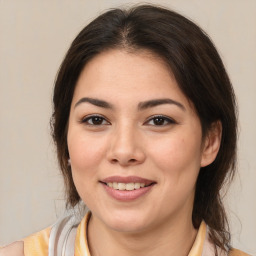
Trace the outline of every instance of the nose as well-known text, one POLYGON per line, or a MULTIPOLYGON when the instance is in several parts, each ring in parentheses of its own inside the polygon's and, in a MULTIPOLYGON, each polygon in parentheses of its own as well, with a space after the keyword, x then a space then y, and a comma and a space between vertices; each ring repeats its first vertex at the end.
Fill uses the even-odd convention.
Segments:
POLYGON ((111 135, 111 139, 107 156, 109 161, 113 164, 118 164, 122 166, 128 166, 140 164, 144 162, 146 157, 143 148, 143 143, 141 143, 138 132, 135 128, 130 128, 127 126, 122 126, 124 127, 120 127, 114 131, 112 137, 111 135))

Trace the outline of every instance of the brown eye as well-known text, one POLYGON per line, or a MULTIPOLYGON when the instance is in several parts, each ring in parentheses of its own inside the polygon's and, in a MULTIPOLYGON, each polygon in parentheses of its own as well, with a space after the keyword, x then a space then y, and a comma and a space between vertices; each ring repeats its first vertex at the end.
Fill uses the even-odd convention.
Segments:
POLYGON ((158 126, 163 126, 171 124, 175 124, 176 122, 172 119, 168 117, 164 116, 154 116, 150 118, 146 123, 147 125, 158 126))
POLYGON ((154 125, 164 125, 166 121, 164 118, 158 117, 156 118, 154 118, 153 121, 154 125))
POLYGON ((85 117, 82 121, 82 123, 84 123, 88 125, 93 125, 97 126, 102 125, 106 125, 110 124, 104 117, 96 115, 92 115, 92 116, 85 117))

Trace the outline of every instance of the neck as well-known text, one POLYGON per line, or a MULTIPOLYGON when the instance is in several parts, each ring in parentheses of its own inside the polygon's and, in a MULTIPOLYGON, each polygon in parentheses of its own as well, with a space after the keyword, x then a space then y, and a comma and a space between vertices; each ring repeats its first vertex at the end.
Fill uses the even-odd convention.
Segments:
POLYGON ((192 246, 196 236, 197 231, 194 228, 190 217, 184 218, 180 217, 171 221, 166 221, 157 227, 137 233, 120 232, 110 229, 103 224, 96 217, 92 216, 88 228, 88 240, 91 256, 105 256, 118 255, 127 256, 134 255, 138 256, 142 255, 155 256, 173 256, 171 255, 187 256, 192 246))

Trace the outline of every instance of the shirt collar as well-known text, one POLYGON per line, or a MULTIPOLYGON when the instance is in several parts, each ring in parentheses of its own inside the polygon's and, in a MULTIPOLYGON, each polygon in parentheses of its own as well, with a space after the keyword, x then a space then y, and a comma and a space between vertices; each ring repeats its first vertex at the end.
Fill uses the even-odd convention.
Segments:
MULTIPOLYGON (((209 240, 208 235, 207 227, 206 222, 202 221, 198 230, 198 232, 196 238, 192 247, 188 255, 189 256, 210 256, 214 255, 214 250, 213 246, 209 240)), ((79 226, 78 226, 75 244, 75 255, 78 255, 91 256, 89 250, 87 238, 87 229, 91 213, 92 212, 88 212, 82 220, 79 226)))

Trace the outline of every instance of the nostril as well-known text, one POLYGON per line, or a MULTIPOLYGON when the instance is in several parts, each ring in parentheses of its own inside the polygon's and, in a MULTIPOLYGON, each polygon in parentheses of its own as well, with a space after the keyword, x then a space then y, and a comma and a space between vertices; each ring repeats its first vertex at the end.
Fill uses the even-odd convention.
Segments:
POLYGON ((112 158, 111 162, 114 164, 118 163, 125 164, 132 164, 137 162, 137 160, 135 159, 131 159, 127 161, 123 162, 119 160, 114 158, 113 160, 112 158))

